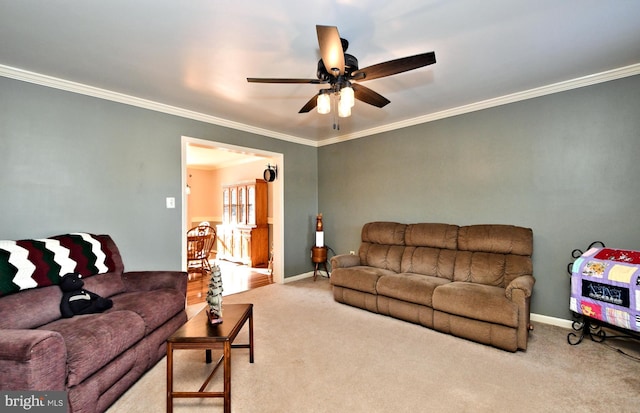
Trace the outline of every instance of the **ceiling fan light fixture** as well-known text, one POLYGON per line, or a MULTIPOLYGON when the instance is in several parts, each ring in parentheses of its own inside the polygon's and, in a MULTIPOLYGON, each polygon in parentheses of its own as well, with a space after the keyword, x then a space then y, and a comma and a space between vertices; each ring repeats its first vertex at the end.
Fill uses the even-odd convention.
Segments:
POLYGON ((354 107, 355 103, 354 91, 353 90, 350 86, 345 86, 347 87, 343 87, 340 91, 340 98, 341 102, 345 101, 344 105, 349 105, 349 107, 354 107))
POLYGON ((327 114, 330 112, 331 108, 331 104, 330 95, 321 91, 318 96, 317 99, 317 112, 320 114, 327 114))
POLYGON ((351 104, 348 99, 343 99, 341 94, 341 96, 338 103, 338 116, 341 117, 347 117, 351 116, 351 104))
POLYGON ((247 78, 247 82, 264 83, 305 84, 328 84, 328 88, 322 89, 315 95, 311 97, 298 113, 307 113, 316 108, 319 114, 327 114, 334 111, 333 120, 333 129, 340 130, 338 117, 349 117, 357 99, 380 109, 390 103, 388 99, 376 92, 360 84, 359 82, 382 78, 413 70, 436 63, 435 52, 428 52, 391 60, 361 68, 356 57, 346 53, 349 43, 346 39, 341 38, 336 26, 330 26, 316 25, 316 29, 321 57, 317 64, 317 79, 283 78, 247 78))

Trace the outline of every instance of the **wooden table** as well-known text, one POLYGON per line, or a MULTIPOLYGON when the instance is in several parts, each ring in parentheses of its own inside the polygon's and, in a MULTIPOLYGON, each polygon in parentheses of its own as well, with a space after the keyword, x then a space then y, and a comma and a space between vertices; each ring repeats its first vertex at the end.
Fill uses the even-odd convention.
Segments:
POLYGON ((173 398, 209 398, 224 397, 224 413, 231 413, 231 348, 249 348, 250 356, 250 363, 254 363, 253 320, 253 304, 223 304, 223 323, 212 326, 204 309, 177 330, 167 341, 167 413, 171 413, 173 409, 173 398), (173 351, 182 349, 191 350, 206 349, 206 362, 211 363, 211 349, 221 347, 223 348, 223 354, 217 362, 212 371, 198 391, 173 391, 173 351), (220 365, 223 365, 224 381, 224 392, 205 391, 208 385, 220 365), (249 344, 233 344, 235 338, 248 320, 249 324, 249 344))
POLYGON ((311 254, 312 261, 315 265, 313 280, 316 281, 317 274, 319 269, 319 265, 322 264, 328 277, 329 276, 329 272, 326 265, 327 259, 327 246, 320 247, 314 246, 311 251, 312 251, 312 256, 311 254))

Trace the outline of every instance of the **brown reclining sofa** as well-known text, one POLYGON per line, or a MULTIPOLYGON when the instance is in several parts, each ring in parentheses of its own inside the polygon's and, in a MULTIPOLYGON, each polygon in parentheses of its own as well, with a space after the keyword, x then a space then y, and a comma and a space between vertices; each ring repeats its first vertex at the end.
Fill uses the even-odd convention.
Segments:
POLYGON ((357 255, 338 255, 331 258, 331 281, 335 301, 422 325, 433 329, 509 351, 526 350, 530 325, 530 299, 535 281, 532 268, 533 235, 531 229, 508 225, 478 225, 462 226, 434 223, 405 224, 390 222, 371 222, 363 226, 361 236, 362 241, 357 255))

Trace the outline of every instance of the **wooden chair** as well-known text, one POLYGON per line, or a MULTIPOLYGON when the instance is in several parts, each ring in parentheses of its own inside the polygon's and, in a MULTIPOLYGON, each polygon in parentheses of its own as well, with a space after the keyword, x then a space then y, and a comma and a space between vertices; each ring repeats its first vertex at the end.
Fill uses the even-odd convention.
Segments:
POLYGON ((209 257, 216 240, 216 232, 214 228, 208 225, 200 225, 191 229, 187 233, 187 270, 190 278, 192 273, 201 273, 201 290, 203 286, 203 281, 206 275, 211 273, 211 267, 209 261, 209 257))

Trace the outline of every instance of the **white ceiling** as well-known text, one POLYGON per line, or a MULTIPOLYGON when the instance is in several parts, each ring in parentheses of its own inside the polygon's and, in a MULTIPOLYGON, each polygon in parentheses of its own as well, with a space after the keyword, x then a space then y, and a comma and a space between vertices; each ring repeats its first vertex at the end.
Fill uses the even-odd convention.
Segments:
POLYGON ((320 144, 419 122, 442 113, 455 113, 456 108, 482 107, 481 102, 514 94, 520 97, 532 95, 529 91, 553 85, 613 70, 627 75, 640 73, 640 0, 333 0, 248 0, 234 1, 200 0, 0 0, 0 75, 101 96, 289 140, 320 144), (361 68, 392 59, 435 50, 437 64, 363 84, 388 98, 392 103, 381 109, 357 101, 352 117, 340 120, 340 131, 332 130, 332 116, 297 112, 322 86, 305 84, 249 84, 246 77, 275 77, 314 78, 319 57, 315 24, 334 25, 350 43, 349 52, 357 57, 361 68))

